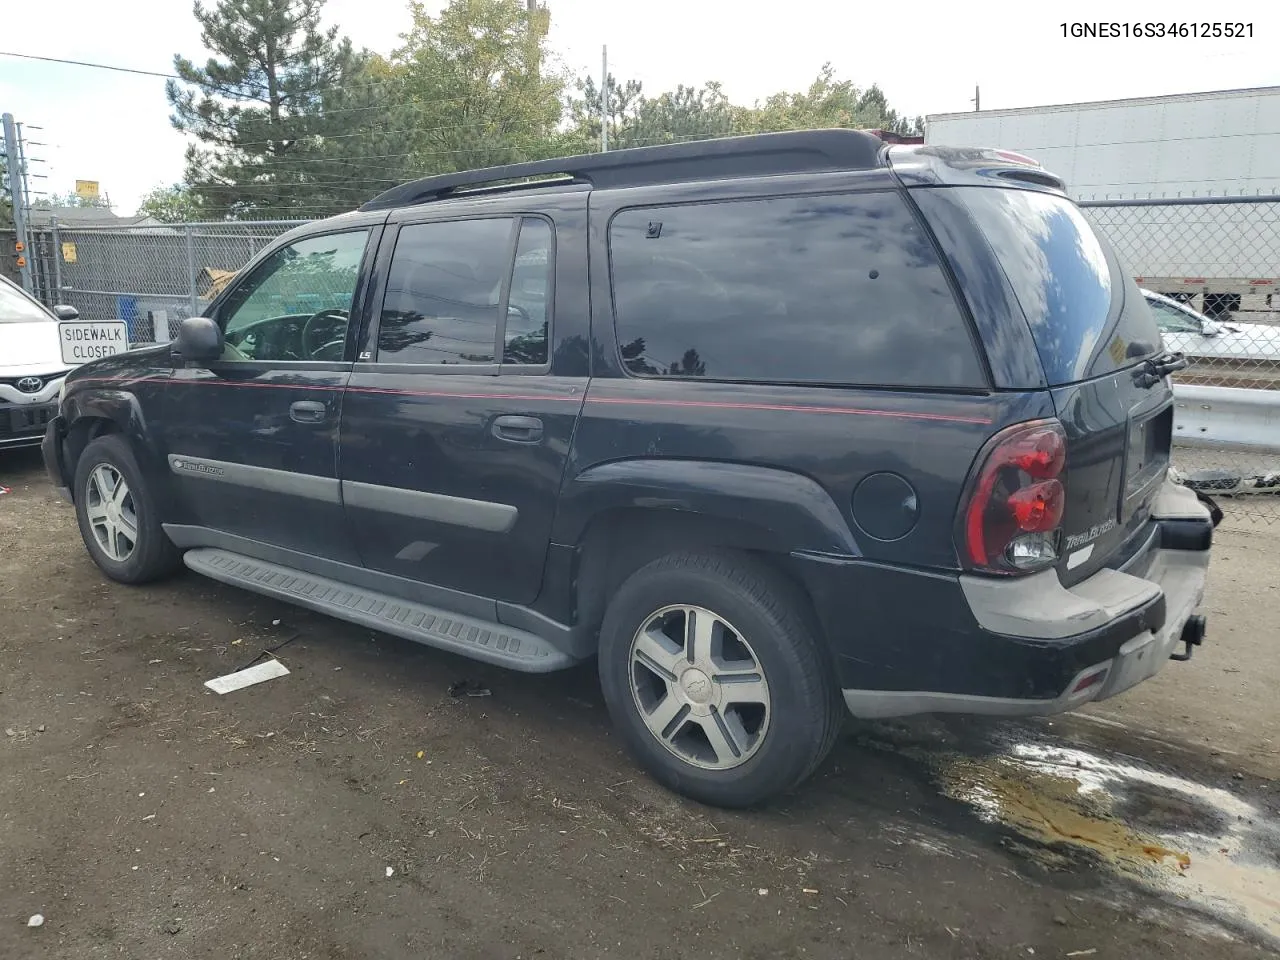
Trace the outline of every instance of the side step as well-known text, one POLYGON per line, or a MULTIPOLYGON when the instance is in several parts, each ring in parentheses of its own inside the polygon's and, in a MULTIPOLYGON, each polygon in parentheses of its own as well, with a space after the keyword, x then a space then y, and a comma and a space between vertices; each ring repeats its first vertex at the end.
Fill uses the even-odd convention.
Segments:
POLYGON ((577 662, 530 632, 378 593, 220 549, 198 548, 186 551, 183 562, 192 570, 222 582, 270 596, 344 620, 481 661, 524 672, 535 673, 548 672, 572 666, 577 662))

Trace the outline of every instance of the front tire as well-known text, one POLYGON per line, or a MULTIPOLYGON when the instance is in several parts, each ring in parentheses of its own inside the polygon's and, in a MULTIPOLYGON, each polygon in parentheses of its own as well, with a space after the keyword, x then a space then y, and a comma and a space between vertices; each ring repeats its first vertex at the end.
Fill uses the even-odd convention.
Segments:
POLYGON ((795 787, 812 773, 829 752, 845 712, 824 655, 806 617, 804 598, 791 583, 761 562, 739 553, 717 552, 670 554, 639 569, 623 584, 606 611, 600 637, 599 672, 606 705, 631 753, 660 783, 693 799, 721 807, 753 807, 795 787))
POLYGON ((139 584, 155 580, 173 572, 180 565, 180 552, 164 533, 155 499, 145 480, 128 443, 117 434, 97 438, 87 445, 76 464, 75 477, 75 504, 79 528, 89 554, 100 569, 110 578, 123 583, 139 584))

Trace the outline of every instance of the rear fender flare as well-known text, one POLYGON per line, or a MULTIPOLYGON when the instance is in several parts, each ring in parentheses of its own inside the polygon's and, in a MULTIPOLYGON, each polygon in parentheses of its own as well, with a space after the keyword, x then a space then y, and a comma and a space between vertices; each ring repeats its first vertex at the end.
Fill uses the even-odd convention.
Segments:
POLYGON ((842 512, 826 490, 814 480, 799 473, 744 464, 660 458, 636 458, 597 465, 584 470, 564 485, 553 530, 553 541, 568 545, 580 543, 592 520, 604 512, 624 508, 685 511, 718 518, 767 532, 771 542, 756 545, 762 550, 805 550, 847 556, 863 555, 842 512))

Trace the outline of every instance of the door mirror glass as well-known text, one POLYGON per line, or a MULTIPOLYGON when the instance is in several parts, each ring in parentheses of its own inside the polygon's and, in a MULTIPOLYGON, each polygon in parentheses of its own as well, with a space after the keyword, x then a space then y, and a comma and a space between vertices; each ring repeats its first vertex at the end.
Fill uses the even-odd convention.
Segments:
POLYGON ((203 317, 192 317, 184 320, 180 326, 178 336, 172 347, 173 355, 183 361, 207 364, 216 361, 223 353, 223 335, 221 329, 213 320, 203 317))
POLYGON ((69 305, 57 305, 52 308, 55 315, 60 321, 73 321, 79 319, 79 313, 77 308, 69 305))

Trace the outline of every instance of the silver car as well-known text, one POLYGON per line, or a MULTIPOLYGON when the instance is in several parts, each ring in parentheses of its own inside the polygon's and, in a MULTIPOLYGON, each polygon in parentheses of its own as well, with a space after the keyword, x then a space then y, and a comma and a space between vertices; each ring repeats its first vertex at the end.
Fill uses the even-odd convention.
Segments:
POLYGON ((0 277, 0 450, 14 447, 39 445, 43 438, 47 424, 57 411, 58 393, 69 365, 63 361, 58 336, 58 320, 74 320, 78 315, 73 307, 60 306, 51 311, 7 279, 0 277))
POLYGON ((1280 364, 1280 327, 1258 323, 1233 323, 1214 320, 1171 298, 1143 288, 1142 293, 1162 333, 1162 338, 1167 349, 1182 353, 1192 360, 1253 361, 1280 364))

